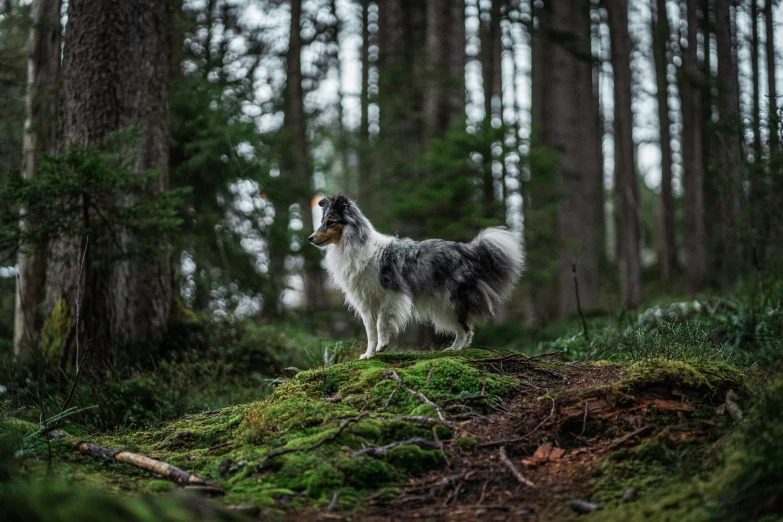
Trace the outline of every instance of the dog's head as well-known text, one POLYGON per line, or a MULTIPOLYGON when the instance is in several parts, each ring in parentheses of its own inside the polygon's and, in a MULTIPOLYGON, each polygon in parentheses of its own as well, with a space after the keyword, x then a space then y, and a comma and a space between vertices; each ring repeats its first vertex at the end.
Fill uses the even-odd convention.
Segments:
POLYGON ((319 206, 323 208, 323 215, 320 227, 309 237, 309 241, 313 244, 319 247, 324 247, 331 244, 339 244, 342 240, 347 228, 355 222, 355 206, 352 201, 346 197, 341 195, 329 196, 320 200, 319 206))

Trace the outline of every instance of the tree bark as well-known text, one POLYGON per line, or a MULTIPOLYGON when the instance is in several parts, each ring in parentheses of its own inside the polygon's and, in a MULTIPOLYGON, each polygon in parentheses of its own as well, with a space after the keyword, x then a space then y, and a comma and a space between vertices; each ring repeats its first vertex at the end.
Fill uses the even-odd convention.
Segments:
MULTIPOLYGON (((163 191, 168 187, 169 119, 168 115, 170 10, 167 3, 150 0, 79 0, 69 2, 68 31, 64 49, 62 91, 62 148, 85 145, 100 147, 109 133, 135 125, 139 128, 140 138, 134 151, 136 171, 156 170, 159 174, 147 189, 152 193, 163 191)), ((172 286, 169 254, 153 259, 123 258, 119 261, 91 260, 89 253, 84 270, 82 324, 77 326, 99 357, 107 355, 110 347, 154 342, 166 329, 172 299, 172 286)), ((64 298, 70 310, 74 311, 79 269, 84 246, 80 238, 66 237, 52 242, 52 255, 47 282, 47 301, 50 311, 58 299, 64 298)), ((135 240, 129 232, 118 230, 109 241, 121 252, 135 240)), ((127 197, 119 193, 105 196, 127 203, 127 197)), ((91 238, 90 246, 98 242, 91 238)), ((84 216, 89 219, 89 209, 84 216)))
POLYGON ((442 136, 448 127, 451 111, 449 106, 451 99, 447 94, 449 87, 449 59, 450 55, 449 36, 452 28, 451 11, 448 0, 427 0, 427 33, 426 37, 427 71, 428 80, 425 89, 425 138, 429 144, 434 138, 442 136))
POLYGON ((669 62, 667 51, 670 41, 670 29, 666 8, 666 0, 654 0, 655 5, 651 6, 654 13, 652 30, 653 38, 653 47, 657 92, 657 96, 661 158, 661 190, 659 204, 659 260, 661 272, 661 279, 666 282, 670 281, 677 265, 674 220, 674 200, 672 190, 672 159, 668 97, 668 83, 667 72, 669 62))
POLYGON ((706 251, 704 193, 704 151, 702 135, 702 83, 697 54, 698 40, 698 0, 687 0, 687 39, 688 45, 683 56, 684 73, 682 77, 681 95, 683 118, 683 153, 684 167, 683 182, 685 206, 685 235, 686 273, 688 289, 692 295, 701 289, 704 282, 706 271, 706 251))
POLYGON ((611 57, 614 79, 614 96, 615 182, 619 201, 621 246, 620 271, 623 293, 623 300, 625 308, 635 308, 641 301, 640 225, 639 220, 639 192, 634 160, 634 145, 632 136, 631 83, 630 56, 632 49, 628 26, 628 0, 608 0, 606 4, 611 40, 611 57))
POLYGON ((770 156, 779 152, 779 123, 777 99, 776 78, 776 66, 775 62, 776 56, 774 44, 773 14, 772 9, 772 0, 765 0, 764 10, 766 43, 765 44, 767 63, 768 97, 769 101, 769 117, 768 121, 769 135, 769 144, 770 156))
MULTIPOLYGON (((492 124, 493 119, 499 118, 502 123, 501 60, 501 9, 500 0, 492 0, 486 19, 480 21, 481 59, 484 100, 485 124, 489 128, 492 124)), ((495 181, 492 168, 493 160, 491 143, 487 143, 486 149, 481 151, 484 157, 483 168, 483 205, 485 218, 497 217, 497 207, 494 189, 495 181)))
MULTIPOLYGON (((57 149, 58 91, 59 87, 61 30, 60 25, 60 0, 34 0, 32 4, 32 20, 27 61, 28 74, 26 104, 26 116, 22 155, 22 176, 26 179, 37 178, 38 156, 43 153, 53 154, 57 149)), ((14 327, 14 353, 18 356, 33 350, 37 332, 36 317, 36 308, 44 296, 46 269, 45 245, 24 245, 18 256, 17 266, 18 272, 14 327)), ((23 231, 34 225, 25 220, 22 208, 20 226, 23 231)))
POLYGON ((752 120, 754 163, 759 164, 762 160, 761 127, 759 76, 759 44, 758 25, 759 21, 757 0, 750 0, 750 14, 752 26, 751 37, 751 48, 752 104, 752 120))
POLYGON ((598 143, 597 112, 594 106, 590 41, 589 0, 570 0, 566 2, 548 2, 535 11, 539 24, 533 38, 533 133, 534 157, 545 159, 540 166, 533 161, 530 186, 532 205, 526 216, 526 243, 531 264, 538 271, 537 280, 530 280, 532 301, 541 321, 577 312, 571 263, 576 263, 582 305, 589 308, 597 303, 597 275, 599 246, 597 240, 596 205, 602 201, 601 188, 597 180, 601 177, 600 155, 595 151, 598 143), (554 300, 551 289, 553 283, 559 287, 554 300), (546 157, 558 156, 554 166, 546 157), (543 275, 552 271, 552 282, 543 275), (557 260, 555 269, 551 268, 553 258, 557 260))
MULTIPOLYGON (((291 7, 289 48, 286 57, 286 70, 287 74, 284 124, 283 129, 290 146, 284 155, 284 168, 292 178, 297 187, 295 194, 303 226, 301 234, 305 239, 313 230, 312 198, 313 194, 311 162, 307 137, 307 124, 304 105, 304 94, 302 86, 301 55, 302 46, 301 33, 302 0, 292 0, 291 7)), ((303 275, 305 288, 306 308, 313 310, 323 309, 325 303, 323 270, 320 265, 321 256, 317 250, 305 247, 303 251, 304 261, 303 275)))
POLYGON ((741 148, 737 85, 737 67, 733 57, 732 40, 732 26, 729 2, 715 1, 719 97, 718 101, 720 120, 718 135, 720 147, 719 185, 722 274, 722 281, 727 285, 736 281, 741 265, 741 256, 739 236, 740 205, 739 201, 740 183, 741 148))

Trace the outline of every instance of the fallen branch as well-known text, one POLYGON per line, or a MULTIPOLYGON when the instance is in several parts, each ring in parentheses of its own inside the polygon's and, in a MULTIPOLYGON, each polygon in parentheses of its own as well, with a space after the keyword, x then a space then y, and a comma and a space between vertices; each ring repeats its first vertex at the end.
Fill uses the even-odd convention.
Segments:
POLYGON ((389 450, 393 449, 400 446, 411 445, 415 445, 421 448, 432 449, 439 449, 439 445, 435 442, 419 437, 414 437, 401 441, 395 442, 382 446, 373 446, 356 451, 352 454, 352 458, 357 458, 363 456, 368 456, 376 458, 383 458, 389 450))
MULTIPOLYGON (((439 419, 444 420, 445 418, 442 410, 439 405, 432 401, 428 398, 422 393, 407 387, 406 386, 406 391, 412 395, 416 396, 420 401, 433 407, 438 415, 439 419)), ((404 384, 397 372, 393 370, 388 373, 389 377, 390 376, 402 386, 404 386, 404 384)))
POLYGON ((336 507, 339 497, 341 490, 342 489, 336 489, 329 504, 326 511, 330 512, 336 507))
POLYGON ((95 457, 112 459, 118 462, 125 463, 151 472, 171 480, 182 486, 208 486, 213 493, 219 491, 224 493, 222 489, 182 469, 162 461, 157 460, 138 454, 123 450, 113 449, 74 439, 56 430, 51 430, 49 435, 76 448, 81 453, 95 457))
POLYGON ((335 439, 351 424, 364 418, 367 414, 361 414, 357 416, 346 418, 334 433, 324 437, 317 442, 309 446, 300 448, 285 448, 274 451, 264 456, 258 466, 258 471, 262 470, 268 461, 273 458, 286 454, 297 452, 301 452, 310 451, 319 447, 322 445, 335 439))
POLYGON ((508 457, 505 450, 505 446, 501 446, 499 450, 499 456, 500 460, 504 465, 510 472, 519 483, 527 486, 532 488, 536 488, 535 484, 523 476, 513 463, 508 457))

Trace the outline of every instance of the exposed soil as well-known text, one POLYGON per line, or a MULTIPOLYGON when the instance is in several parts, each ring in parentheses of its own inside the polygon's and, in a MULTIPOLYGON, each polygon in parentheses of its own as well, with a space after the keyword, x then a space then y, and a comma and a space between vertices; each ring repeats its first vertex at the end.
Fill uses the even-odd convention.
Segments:
POLYGON ((519 393, 513 399, 492 404, 493 413, 484 416, 474 413, 469 402, 444 406, 451 418, 472 417, 460 422, 449 447, 450 451, 445 468, 411 480, 401 488, 401 494, 389 501, 372 500, 366 514, 297 511, 287 518, 298 521, 310 516, 317 520, 468 520, 511 521, 564 520, 581 516, 569 504, 575 500, 589 500, 592 493, 591 475, 595 467, 610 453, 633 447, 663 436, 675 445, 716 439, 720 431, 716 422, 693 412, 712 411, 711 400, 701 391, 652 380, 624 393, 620 384, 624 368, 614 365, 598 366, 555 362, 543 364, 519 357, 503 356, 482 361, 490 372, 514 376, 519 382, 519 393), (457 441, 471 441, 475 438, 475 444, 461 445, 457 441), (511 465, 502 461, 501 453, 506 454, 511 465))

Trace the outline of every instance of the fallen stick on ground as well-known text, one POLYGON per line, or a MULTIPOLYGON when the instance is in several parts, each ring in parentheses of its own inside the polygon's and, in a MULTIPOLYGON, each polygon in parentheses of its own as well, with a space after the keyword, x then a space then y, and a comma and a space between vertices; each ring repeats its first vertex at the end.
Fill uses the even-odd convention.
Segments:
POLYGON ((365 413, 357 416, 344 419, 337 431, 321 439, 317 442, 309 446, 300 448, 285 448, 277 450, 265 455, 258 466, 258 470, 262 470, 267 462, 272 458, 289 453, 309 451, 317 448, 324 444, 337 438, 349 425, 362 419, 367 415, 365 413))
POLYGON ((405 440, 391 443, 384 446, 371 446, 357 451, 352 454, 352 458, 357 458, 363 456, 368 456, 376 458, 383 458, 387 452, 395 447, 407 445, 415 445, 425 449, 439 449, 439 445, 435 442, 419 437, 414 437, 405 440))
POLYGON ((457 427, 456 423, 450 422, 445 420, 424 416, 402 416, 392 419, 395 421, 402 421, 426 425, 427 426, 431 426, 442 425, 447 427, 451 429, 456 429, 457 427))
MULTIPOLYGON (((406 386, 406 391, 411 394, 417 397, 420 401, 433 407, 438 415, 439 419, 444 420, 445 417, 439 405, 432 401, 423 394, 422 393, 407 387, 406 386)), ((399 375, 393 370, 388 373, 396 382, 403 386, 404 386, 403 382, 399 375)))
POLYGON ((84 441, 74 439, 57 430, 53 430, 48 433, 53 437, 74 447, 81 453, 96 457, 109 458, 119 462, 124 463, 152 472, 184 486, 208 486, 213 493, 224 493, 222 489, 182 469, 164 462, 131 452, 103 447, 84 441))
POLYGON ((499 450, 499 456, 501 461, 504 465, 511 473, 518 482, 522 484, 532 488, 536 488, 535 484, 523 476, 506 454, 505 447, 501 446, 499 450))

